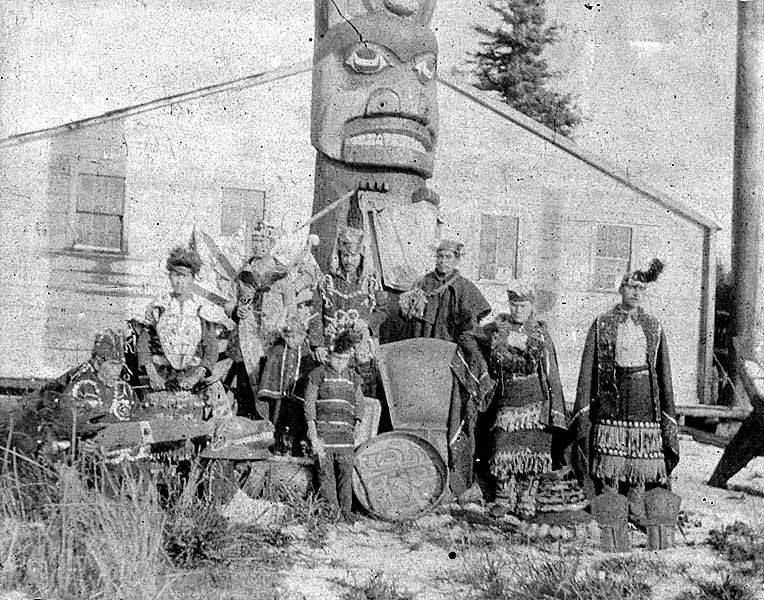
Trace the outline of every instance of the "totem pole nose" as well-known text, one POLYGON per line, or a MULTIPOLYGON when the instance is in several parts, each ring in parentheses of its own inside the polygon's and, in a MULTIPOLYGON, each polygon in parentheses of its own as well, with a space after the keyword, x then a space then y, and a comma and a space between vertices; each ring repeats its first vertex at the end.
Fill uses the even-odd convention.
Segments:
POLYGON ((401 104, 399 95, 391 89, 387 88, 376 89, 370 96, 366 108, 366 115, 369 116, 384 114, 398 114, 401 110, 401 104))

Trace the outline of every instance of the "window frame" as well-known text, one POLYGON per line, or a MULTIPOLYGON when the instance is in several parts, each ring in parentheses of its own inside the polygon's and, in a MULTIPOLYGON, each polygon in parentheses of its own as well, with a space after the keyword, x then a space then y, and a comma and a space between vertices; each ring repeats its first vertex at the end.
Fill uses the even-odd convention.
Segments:
MULTIPOLYGON (((479 213, 478 236, 477 279, 480 283, 505 283, 509 281, 520 277, 520 263, 521 233, 522 221, 521 217, 514 213, 494 212, 482 210, 479 213), (483 237, 483 220, 484 216, 493 217, 498 220, 504 218, 513 220, 515 224, 514 255, 514 261, 510 268, 512 272, 506 277, 499 277, 499 270, 506 267, 499 267, 497 259, 496 264, 496 278, 483 277, 483 263, 481 252, 483 237)), ((498 235, 496 242, 498 258, 498 235)))
POLYGON ((589 278, 589 288, 590 292, 612 294, 618 293, 619 287, 619 279, 615 281, 612 288, 596 287, 597 275, 597 268, 600 260, 609 260, 613 261, 617 260, 626 261, 626 266, 622 270, 624 274, 630 270, 633 263, 634 253, 634 243, 636 228, 631 224, 607 222, 595 222, 592 226, 589 278), (611 228, 613 227, 628 230, 629 234, 629 246, 626 258, 598 255, 598 247, 599 231, 601 227, 611 228))
POLYGON ((127 180, 125 176, 111 172, 97 164, 87 165, 80 165, 75 163, 71 168, 69 195, 70 201, 70 238, 69 249, 76 252, 103 254, 114 254, 125 255, 128 251, 128 247, 125 223, 125 211, 127 196, 127 180), (82 211, 78 209, 78 199, 81 188, 83 176, 109 178, 121 180, 122 186, 121 213, 104 213, 93 211, 82 211), (120 242, 119 247, 113 246, 102 246, 80 243, 78 239, 79 229, 79 219, 81 214, 87 214, 118 217, 120 225, 120 242))

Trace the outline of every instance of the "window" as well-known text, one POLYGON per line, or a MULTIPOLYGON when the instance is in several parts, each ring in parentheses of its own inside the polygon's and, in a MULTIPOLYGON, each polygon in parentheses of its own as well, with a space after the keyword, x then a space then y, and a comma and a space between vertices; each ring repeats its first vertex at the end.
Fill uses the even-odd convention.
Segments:
POLYGON ((125 177, 99 175, 88 173, 79 173, 77 177, 76 204, 76 217, 74 247, 78 248, 113 251, 125 251, 123 226, 125 189, 125 177))
POLYGON ((596 225, 596 238, 595 251, 593 259, 593 289, 597 291, 617 291, 622 276, 629 270, 630 266, 632 243, 632 230, 629 226, 605 225, 596 225))
POLYGON ((227 187, 223 187, 222 193, 220 234, 226 236, 236 235, 241 226, 255 223, 264 219, 265 211, 265 191, 259 190, 227 187))
POLYGON ((516 278, 517 274, 517 256, 519 219, 515 217, 490 214, 481 214, 480 241, 480 254, 479 279, 500 280, 504 281, 516 278))

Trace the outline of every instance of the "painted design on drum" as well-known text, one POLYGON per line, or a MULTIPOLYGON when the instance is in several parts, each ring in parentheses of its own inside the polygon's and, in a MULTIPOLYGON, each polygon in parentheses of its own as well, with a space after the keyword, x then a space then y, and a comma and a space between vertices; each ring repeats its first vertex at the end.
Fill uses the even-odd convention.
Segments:
POLYGON ((384 518, 397 519, 412 517, 433 507, 439 499, 445 487, 445 464, 438 468, 437 453, 426 441, 407 434, 392 434, 405 437, 387 437, 382 440, 378 438, 360 449, 356 455, 356 479, 354 487, 361 503, 374 513, 384 518))

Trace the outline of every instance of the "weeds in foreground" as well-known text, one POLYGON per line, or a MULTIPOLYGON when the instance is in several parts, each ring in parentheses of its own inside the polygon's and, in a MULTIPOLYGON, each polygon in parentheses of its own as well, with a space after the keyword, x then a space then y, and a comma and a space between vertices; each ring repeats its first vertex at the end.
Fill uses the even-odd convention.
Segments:
POLYGON ((306 540, 311 547, 321 548, 327 543, 327 536, 330 526, 337 523, 339 515, 318 493, 310 492, 306 496, 296 489, 283 484, 274 484, 267 479, 260 497, 271 502, 283 503, 288 508, 282 524, 286 526, 291 525, 299 525, 305 528, 306 540))
POLYGON ((580 567, 580 558, 574 556, 554 558, 520 557, 502 559, 492 556, 485 555, 476 565, 464 582, 471 586, 476 598, 483 600, 566 600, 574 598, 585 598, 589 600, 650 600, 652 593, 650 586, 643 579, 629 570, 626 565, 608 564, 606 568, 595 566, 585 569, 580 567))
POLYGON ((737 572, 743 575, 757 575, 761 576, 764 572, 764 530, 754 530, 750 525, 736 520, 734 524, 726 526, 720 530, 711 530, 709 534, 708 543, 713 549, 721 553, 723 557, 731 563, 737 572))
POLYGON ((754 595, 746 583, 745 579, 734 573, 726 572, 719 581, 704 579, 691 579, 692 583, 697 589, 697 591, 686 591, 677 596, 674 600, 754 600, 754 595))
POLYGON ((232 525, 223 515, 210 483, 210 471, 201 469, 198 464, 193 464, 186 479, 171 486, 168 492, 175 500, 166 508, 167 518, 165 529, 165 549, 173 564, 187 570, 199 566, 257 557, 258 564, 274 564, 283 565, 286 561, 280 553, 288 544, 289 538, 278 530, 264 528, 252 525, 232 525))
POLYGON ((117 599, 154 600, 167 591, 160 586, 159 571, 162 564, 162 527, 164 518, 156 497, 138 475, 128 474, 115 478, 104 472, 95 487, 86 483, 82 464, 49 468, 6 449, 6 456, 13 457, 3 465, 15 464, 15 468, 4 468, 0 474, 0 495, 4 519, 0 531, 0 547, 5 548, 1 558, 0 588, 4 590, 24 590, 38 597, 69 599, 89 598, 98 595, 117 599))
POLYGON ((346 589, 340 598, 343 600, 413 600, 414 595, 397 589, 396 585, 390 580, 390 578, 380 571, 374 571, 366 581, 360 584, 356 583, 350 584, 346 581, 340 582, 346 589))
POLYGON ((675 570, 664 562, 653 556, 647 555, 633 554, 624 557, 620 556, 609 557, 596 562, 590 569, 594 571, 621 573, 627 572, 637 580, 645 581, 654 577, 666 577, 674 575, 675 570))

